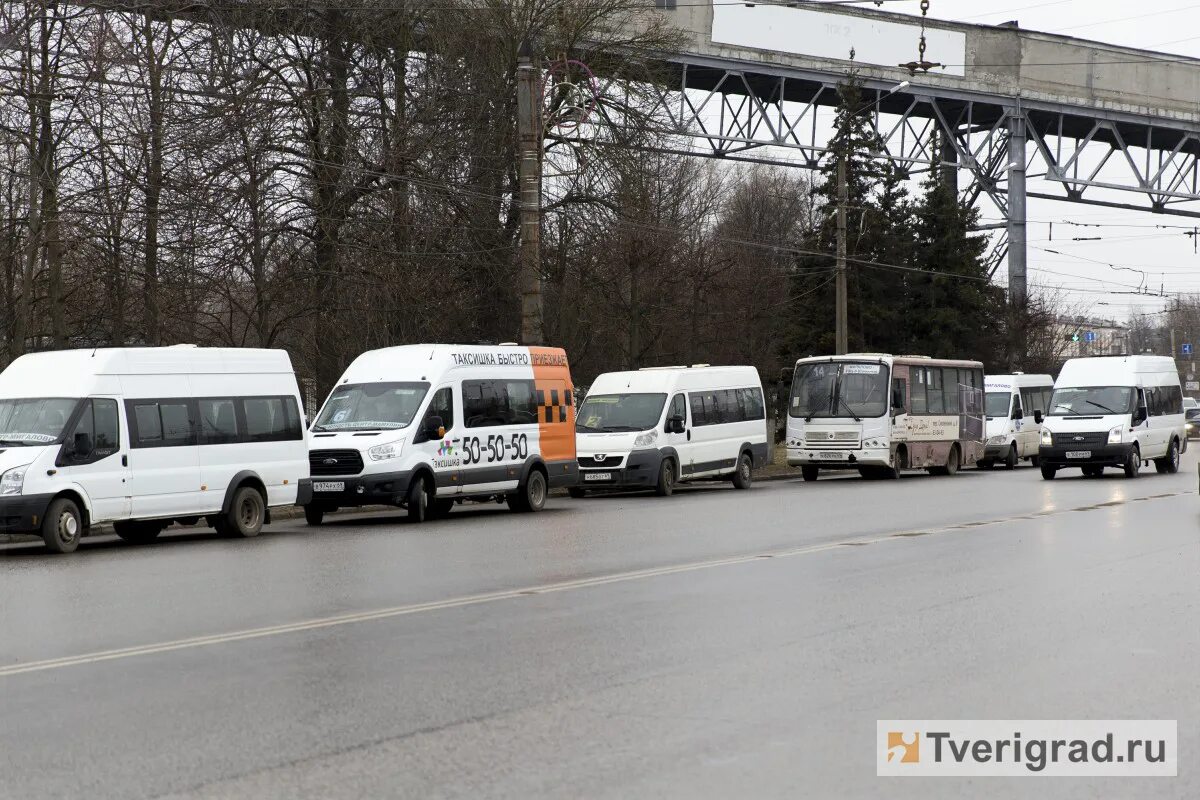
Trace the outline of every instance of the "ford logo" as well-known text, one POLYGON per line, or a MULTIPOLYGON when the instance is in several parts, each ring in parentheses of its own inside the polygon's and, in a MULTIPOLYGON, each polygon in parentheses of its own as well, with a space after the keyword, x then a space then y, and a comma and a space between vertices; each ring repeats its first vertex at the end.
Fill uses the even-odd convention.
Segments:
POLYGON ((327 458, 322 461, 323 465, 329 466, 336 465, 338 462, 336 458, 327 458))

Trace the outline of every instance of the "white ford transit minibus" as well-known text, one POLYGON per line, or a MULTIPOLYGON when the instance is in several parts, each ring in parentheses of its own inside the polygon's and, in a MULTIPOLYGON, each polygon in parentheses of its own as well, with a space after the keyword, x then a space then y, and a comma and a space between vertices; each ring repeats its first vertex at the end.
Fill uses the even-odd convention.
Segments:
POLYGON ((589 489, 653 489, 660 495, 670 495, 679 480, 729 478, 739 490, 751 487, 753 469, 766 464, 768 449, 763 390, 755 367, 668 367, 602 374, 592 383, 579 412, 576 440, 580 469, 580 484, 570 490, 572 496, 581 496, 589 489))
POLYGON ((1015 373, 1011 375, 985 376, 986 441, 984 458, 977 463, 980 468, 990 468, 997 462, 1003 463, 1007 469, 1014 469, 1020 460, 1028 460, 1037 466, 1041 427, 1053 389, 1053 379, 1048 375, 1027 375, 1023 373, 1015 373))
POLYGON ((536 511, 543 507, 549 487, 572 485, 576 479, 573 391, 566 354, 562 349, 511 345, 486 346, 431 344, 387 348, 360 354, 339 379, 311 427, 310 461, 314 494, 305 516, 311 525, 320 525, 325 514, 339 508, 381 504, 405 507, 410 520, 417 522, 448 513, 457 501, 504 499, 513 510, 536 511))
POLYGON ((204 518, 221 532, 246 537, 257 535, 269 519, 269 508, 307 502, 309 490, 307 454, 297 382, 287 352, 282 351, 183 347, 76 350, 22 355, 0 374, 0 533, 40 533, 50 551, 71 553, 94 524, 111 522, 117 535, 132 541, 150 541, 174 521, 191 525, 204 518))
POLYGON ((1186 446, 1182 393, 1174 359, 1157 356, 1110 356, 1067 360, 1057 380, 1041 434, 1039 454, 1042 477, 1053 480, 1058 469, 1079 466, 1087 477, 1099 476, 1105 467, 1123 468, 1126 477, 1136 477, 1144 461, 1153 460, 1159 473, 1177 473, 1181 453, 1186 446))

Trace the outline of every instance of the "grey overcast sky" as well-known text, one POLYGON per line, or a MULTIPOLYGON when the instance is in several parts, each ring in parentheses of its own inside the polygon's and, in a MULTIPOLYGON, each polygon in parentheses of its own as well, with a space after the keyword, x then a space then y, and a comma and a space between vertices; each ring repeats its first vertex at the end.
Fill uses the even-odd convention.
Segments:
MULTIPOLYGON (((1194 251, 1195 239, 1182 230, 1158 229, 1156 225, 1187 226, 1193 220, 1068 203, 1031 200, 1029 218, 1031 282, 1081 289, 1071 297, 1093 316, 1124 318, 1133 310, 1156 311, 1165 307, 1165 300, 1117 294, 1103 295, 1096 290, 1127 291, 1117 284, 1138 284, 1140 276, 1083 259, 1089 259, 1146 270, 1151 285, 1172 292, 1200 293, 1200 256, 1194 251), (1055 223, 1052 243, 1047 242, 1050 222, 1070 221, 1103 224, 1103 228, 1082 228, 1055 223), (1072 236, 1103 236, 1100 241, 1072 242, 1072 236), (1033 247, 1048 247, 1068 255, 1049 254, 1033 247)), ((1043 0, 930 0, 930 17, 981 24, 998 24, 1015 19, 1025 28, 1200 58, 1200 3, 1169 0, 1043 0)), ((920 0, 886 2, 885 10, 920 16, 920 0)), ((995 217, 997 212, 984 206, 984 216, 995 217)))

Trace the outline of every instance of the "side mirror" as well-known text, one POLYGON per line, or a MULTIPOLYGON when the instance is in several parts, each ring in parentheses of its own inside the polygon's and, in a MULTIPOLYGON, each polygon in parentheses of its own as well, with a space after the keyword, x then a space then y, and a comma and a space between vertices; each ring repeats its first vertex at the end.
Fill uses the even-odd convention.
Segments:
POLYGON ((92 455, 93 449, 92 439, 88 433, 76 433, 73 439, 71 456, 75 458, 82 459, 88 458, 92 455))
POLYGON ((891 408, 892 417, 905 413, 904 404, 905 399, 899 390, 893 390, 891 401, 892 410, 891 408))
POLYGON ((669 433, 680 434, 685 432, 685 419, 680 416, 673 416, 667 420, 666 431, 669 433))
POLYGON ((1015 408, 1012 412, 1011 419, 1016 420, 1023 420, 1024 416, 1023 411, 1019 408, 1015 408))
POLYGON ((1039 425, 1043 423, 1044 419, 1043 413, 1039 410, 1034 410, 1034 419, 1035 423, 1039 425))
POLYGON ((1132 421, 1132 426, 1136 426, 1145 422, 1148 417, 1148 413, 1146 407, 1140 405, 1134 413, 1132 421))
POLYGON ((443 419, 439 416, 429 416, 424 419, 422 426, 422 433, 427 440, 439 439, 444 435, 445 431, 443 419))

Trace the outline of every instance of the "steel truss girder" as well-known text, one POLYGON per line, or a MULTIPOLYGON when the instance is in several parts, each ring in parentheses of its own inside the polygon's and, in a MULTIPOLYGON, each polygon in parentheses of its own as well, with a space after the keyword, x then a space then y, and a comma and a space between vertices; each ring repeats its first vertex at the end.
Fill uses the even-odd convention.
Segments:
MULTIPOLYGON (((1022 119, 1033 148, 1026 151, 1027 175, 1057 187, 1055 192, 1029 191, 1029 195, 1113 207, 1113 200, 1097 196, 1097 189, 1130 192, 1145 198, 1139 203, 1115 205, 1164 214, 1200 217, 1200 130, 1173 121, 1042 103, 1032 104, 1013 99, 918 87, 891 94, 879 83, 865 88, 871 125, 880 147, 868 155, 891 161, 911 176, 932 169, 935 137, 952 146, 954 161, 971 176, 962 190, 962 200, 973 205, 985 196, 1003 217, 1008 219, 1009 133, 1014 116, 1022 119)), ((666 134, 693 140, 696 154, 719 158, 819 169, 832 157, 825 140, 828 130, 817 123, 818 109, 837 105, 837 81, 829 76, 773 74, 680 63, 675 86, 654 86, 666 134)))

